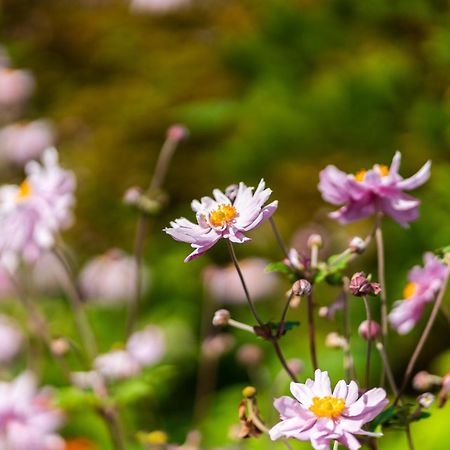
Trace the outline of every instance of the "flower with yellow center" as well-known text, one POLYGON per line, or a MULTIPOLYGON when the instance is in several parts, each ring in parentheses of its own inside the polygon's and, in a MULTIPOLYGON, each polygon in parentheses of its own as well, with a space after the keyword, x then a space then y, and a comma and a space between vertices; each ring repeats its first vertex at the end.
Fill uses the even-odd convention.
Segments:
MULTIPOLYGON (((389 167, 385 165, 376 164, 375 166, 374 164, 374 170, 382 177, 386 177, 389 173, 389 167)), ((364 169, 362 169, 355 173, 355 180, 358 182, 363 182, 368 171, 364 169)))
POLYGON ((30 183, 26 180, 20 184, 19 189, 17 193, 17 200, 22 200, 28 198, 32 193, 32 189, 30 183))
POLYGON ((210 212, 209 217, 209 221, 212 226, 217 227, 221 227, 225 225, 235 219, 237 215, 237 211, 235 207, 229 204, 220 204, 218 208, 210 212))
POLYGON ((332 419, 337 419, 342 413, 346 406, 344 399, 331 396, 326 396, 324 397, 313 397, 312 402, 314 403, 310 406, 309 410, 313 412, 316 416, 322 418, 324 417, 332 419))
POLYGON ((413 282, 409 282, 405 287, 403 291, 403 295, 405 300, 407 300, 414 296, 417 290, 417 284, 413 282))

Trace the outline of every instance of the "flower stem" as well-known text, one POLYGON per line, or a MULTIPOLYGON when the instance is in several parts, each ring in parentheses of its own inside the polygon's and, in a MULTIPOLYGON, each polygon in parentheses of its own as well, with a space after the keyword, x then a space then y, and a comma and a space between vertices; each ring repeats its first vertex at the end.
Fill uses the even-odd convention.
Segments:
POLYGON ((285 304, 280 320, 277 332, 277 337, 279 337, 283 334, 286 316, 289 309, 290 304, 294 294, 293 290, 291 289, 285 304))
POLYGON ((272 229, 277 242, 284 256, 289 260, 290 260, 288 249, 280 233, 273 217, 270 217, 269 220, 272 229))
POLYGON ((313 369, 316 370, 318 367, 315 339, 315 333, 314 316, 313 312, 314 304, 313 295, 311 291, 307 298, 308 302, 307 303, 308 309, 307 307, 308 317, 308 328, 309 338, 310 352, 313 369))
POLYGON ((346 381, 350 383, 350 380, 355 379, 355 373, 353 359, 351 351, 350 340, 351 335, 350 326, 350 322, 348 300, 345 290, 342 295, 344 296, 343 320, 344 332, 344 336, 346 340, 347 344, 344 349, 344 367, 346 375, 346 381))
POLYGON ((372 322, 370 306, 367 297, 363 296, 364 305, 366 310, 366 314, 368 323, 367 350, 366 365, 365 382, 365 386, 367 390, 370 385, 370 366, 371 360, 372 338, 372 322))
POLYGON ((385 373, 392 390, 393 393, 396 397, 398 394, 398 387, 397 387, 389 361, 388 357, 385 350, 383 343, 379 340, 376 344, 376 347, 380 354, 382 361, 385 373))
POLYGON ((418 358, 421 353, 430 333, 444 298, 447 286, 449 276, 450 272, 450 267, 447 267, 445 278, 443 281, 442 285, 435 302, 431 313, 425 328, 419 341, 409 362, 398 394, 394 402, 395 405, 400 399, 409 381, 415 367, 418 358))
POLYGON ((339 444, 337 440, 335 440, 333 446, 333 450, 337 450, 339 445, 339 444))
POLYGON ((289 375, 293 382, 298 382, 298 380, 295 374, 291 371, 283 354, 277 338, 272 338, 271 341, 280 362, 288 375, 289 375))

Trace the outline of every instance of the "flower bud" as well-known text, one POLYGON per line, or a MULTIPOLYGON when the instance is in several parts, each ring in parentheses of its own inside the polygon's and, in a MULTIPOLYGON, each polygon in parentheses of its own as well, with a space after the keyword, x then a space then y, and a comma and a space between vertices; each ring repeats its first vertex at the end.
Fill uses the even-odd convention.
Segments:
POLYGON ((412 384, 415 390, 420 391, 426 391, 430 390, 436 386, 440 385, 442 381, 441 377, 431 374, 426 371, 420 371, 413 377, 412 384))
POLYGON ((166 138, 171 141, 178 142, 179 142, 186 139, 189 135, 189 130, 183 125, 179 124, 175 124, 168 128, 166 138))
POLYGON ((326 337, 325 342, 325 346, 331 348, 338 349, 342 349, 346 348, 347 344, 347 340, 342 336, 335 332, 330 332, 326 337))
POLYGON ((128 205, 137 205, 143 193, 141 188, 134 186, 129 188, 128 188, 123 197, 123 202, 128 205))
POLYGON ((435 397, 432 393, 426 392, 417 397, 417 400, 420 406, 427 409, 431 406, 435 399, 435 397))
POLYGON ((320 317, 324 318, 328 317, 329 308, 327 306, 323 306, 321 307, 320 307, 318 312, 319 316, 320 317))
POLYGON ((358 236, 354 236, 349 243, 349 248, 352 253, 360 254, 363 253, 366 248, 366 244, 364 240, 360 237, 358 236))
POLYGON ((368 320, 364 320, 360 325, 358 329, 358 334, 366 340, 369 340, 369 338, 372 340, 376 339, 379 336, 381 328, 379 324, 376 321, 372 320, 370 321, 370 325, 368 320), (370 329, 370 334, 369 332, 370 329))
POLYGON ((229 311, 225 309, 220 309, 215 312, 212 322, 214 326, 224 326, 228 325, 231 316, 229 311))
POLYGON ((369 295, 377 295, 381 292, 381 288, 379 284, 371 282, 369 280, 363 272, 356 272, 352 277, 349 286, 349 291, 355 296, 359 297, 369 295))
POLYGON ((63 356, 69 352, 70 348, 70 344, 67 339, 61 337, 53 340, 52 339, 51 345, 50 347, 53 354, 57 356, 63 356))
POLYGON ((308 248, 312 248, 315 247, 321 248, 323 244, 323 242, 322 237, 318 234, 313 234, 309 236, 307 243, 308 248))
POLYGON ((287 364, 291 372, 296 375, 300 374, 304 369, 304 365, 303 361, 297 358, 292 358, 287 361, 287 364))
POLYGON ((308 280, 304 279, 300 279, 300 280, 295 281, 292 287, 292 291, 295 296, 304 297, 302 296, 307 296, 311 294, 312 287, 310 282, 308 280))
POLYGON ((255 397, 256 393, 256 389, 252 386, 246 386, 242 391, 242 395, 246 398, 251 398, 255 397))
POLYGON ((264 354, 262 350, 259 346, 252 344, 244 344, 237 350, 236 358, 239 363, 244 366, 251 367, 255 367, 260 365, 264 357, 264 354))

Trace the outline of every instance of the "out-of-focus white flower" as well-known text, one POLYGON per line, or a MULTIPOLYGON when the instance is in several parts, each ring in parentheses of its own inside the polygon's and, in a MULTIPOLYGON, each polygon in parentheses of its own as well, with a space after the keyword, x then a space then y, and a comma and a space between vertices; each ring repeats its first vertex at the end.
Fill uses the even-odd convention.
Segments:
POLYGON ((189 0, 131 0, 130 7, 131 11, 138 13, 143 13, 164 14, 187 7, 192 2, 189 0))
POLYGON ((5 107, 16 106, 22 104, 30 97, 33 92, 35 84, 33 77, 30 72, 23 70, 18 70, 2 67, 0 67, 0 106, 5 107))
POLYGON ((24 373, 11 382, 0 382, 0 448, 12 450, 64 450, 65 446, 64 441, 55 433, 61 425, 63 420, 63 414, 53 406, 48 391, 37 391, 36 378, 30 373, 24 373))
POLYGON ((136 375, 140 372, 141 368, 140 364, 125 350, 114 350, 97 357, 94 362, 94 366, 97 371, 106 378, 112 380, 117 380, 130 378, 136 375))
POLYGON ((72 172, 62 169, 58 163, 58 155, 55 148, 50 148, 45 151, 42 158, 42 165, 35 161, 29 162, 26 166, 27 177, 21 185, 7 185, 0 188, 0 262, 13 271, 21 257, 29 263, 36 262, 42 253, 53 247, 55 234, 62 229, 67 228, 72 222, 72 207, 74 202, 75 178, 72 172))
POLYGON ((11 322, 9 318, 3 315, 0 315, 0 364, 4 364, 9 362, 18 354, 22 347, 23 343, 23 336, 21 332, 17 326, 11 322))
MULTIPOLYGON (((219 303, 228 303, 233 304, 246 302, 245 293, 239 277, 233 265, 222 268, 215 266, 211 266, 206 269, 204 273, 204 281, 206 288, 212 297, 219 303)), ((250 258, 240 261, 240 266, 252 300, 258 300, 269 297, 274 294, 279 286, 279 280, 275 274, 265 272, 265 267, 269 264, 265 260, 257 258, 250 258)))
POLYGON ((95 392, 102 388, 103 384, 103 378, 99 372, 92 370, 94 371, 86 371, 72 372, 70 376, 72 384, 81 389, 93 389, 95 392))
POLYGON ((37 120, 27 123, 17 123, 6 126, 0 130, 0 159, 15 165, 21 166, 31 160, 39 158, 46 149, 54 145, 55 137, 55 133, 51 124, 45 120, 37 120))
MULTIPOLYGON (((81 273, 79 279, 82 292, 85 297, 98 303, 110 306, 122 305, 128 302, 134 298, 136 290, 136 280, 137 272, 135 259, 118 249, 112 249, 102 255, 94 258, 86 264, 81 273)), ((142 283, 144 292, 148 285, 149 279, 148 271, 143 271, 143 278, 142 283)))
POLYGON ((165 339, 162 330, 158 327, 149 324, 144 330, 136 332, 129 338, 126 348, 129 354, 142 366, 149 366, 155 364, 160 361, 165 352, 165 339))

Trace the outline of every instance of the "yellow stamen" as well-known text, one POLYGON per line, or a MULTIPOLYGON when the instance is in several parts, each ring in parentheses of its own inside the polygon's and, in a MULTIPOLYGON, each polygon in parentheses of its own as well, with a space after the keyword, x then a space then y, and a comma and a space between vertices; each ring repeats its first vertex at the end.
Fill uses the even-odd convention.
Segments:
MULTIPOLYGON (((375 166, 374 164, 374 169, 380 176, 384 177, 388 175, 389 173, 389 167, 385 165, 376 164, 375 166)), ((357 172, 356 173, 354 177, 357 182, 363 182, 367 173, 367 170, 363 169, 362 169, 357 172)))
POLYGON ((409 282, 405 287, 403 291, 403 293, 404 299, 408 299, 415 295, 417 288, 417 284, 413 282, 409 282))
POLYGON ((216 227, 220 227, 232 221, 237 215, 237 211, 235 207, 231 205, 227 204, 221 204, 218 208, 210 213, 209 220, 212 226, 216 227))
POLYGON ((32 190, 31 186, 29 182, 25 180, 20 184, 19 189, 17 194, 17 198, 20 200, 24 199, 30 196, 32 192, 32 190))
POLYGON ((355 175, 355 180, 358 182, 363 182, 367 171, 363 169, 360 169, 355 175))
POLYGON ((325 417, 335 419, 339 417, 345 408, 345 403, 344 399, 331 396, 321 397, 314 397, 312 406, 308 409, 311 411, 318 417, 325 417))

